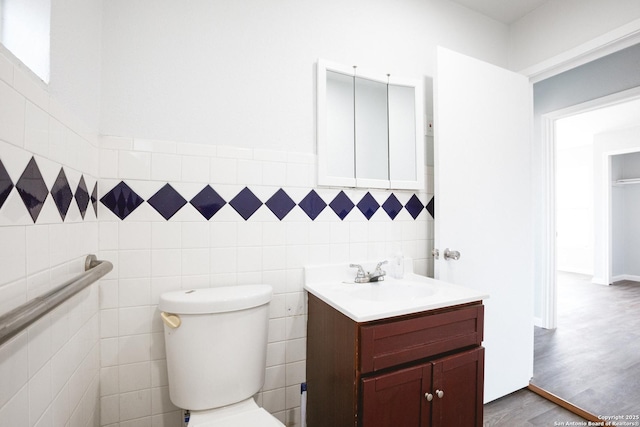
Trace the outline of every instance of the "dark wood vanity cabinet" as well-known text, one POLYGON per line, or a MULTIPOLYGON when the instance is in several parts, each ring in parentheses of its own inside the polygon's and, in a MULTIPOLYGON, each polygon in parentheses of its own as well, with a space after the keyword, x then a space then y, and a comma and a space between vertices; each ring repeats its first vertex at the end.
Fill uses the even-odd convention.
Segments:
POLYGON ((312 427, 413 427, 482 426, 483 405, 484 349, 480 346, 483 338, 483 305, 479 302, 364 323, 355 322, 309 293, 307 352, 307 426, 312 427))

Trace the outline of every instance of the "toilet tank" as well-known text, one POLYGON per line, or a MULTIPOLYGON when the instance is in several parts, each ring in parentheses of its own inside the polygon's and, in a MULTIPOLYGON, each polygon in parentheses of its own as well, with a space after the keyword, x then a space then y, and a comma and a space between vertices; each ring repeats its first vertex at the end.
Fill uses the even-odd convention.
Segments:
POLYGON ((158 308, 163 313, 165 343, 170 397, 173 404, 183 409, 198 410, 212 409, 239 402, 251 397, 260 390, 264 382, 268 328, 268 306, 273 292, 270 285, 246 285, 171 292, 161 294, 158 308))

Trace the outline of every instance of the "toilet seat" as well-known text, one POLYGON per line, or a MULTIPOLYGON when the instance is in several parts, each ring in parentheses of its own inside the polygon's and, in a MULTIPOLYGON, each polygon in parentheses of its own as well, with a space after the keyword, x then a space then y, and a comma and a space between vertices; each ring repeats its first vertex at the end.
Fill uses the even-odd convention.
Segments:
POLYGON ((225 407, 203 411, 192 411, 189 420, 188 427, 245 427, 249 426, 262 427, 286 427, 282 423, 264 409, 257 406, 252 397, 242 402, 225 407))

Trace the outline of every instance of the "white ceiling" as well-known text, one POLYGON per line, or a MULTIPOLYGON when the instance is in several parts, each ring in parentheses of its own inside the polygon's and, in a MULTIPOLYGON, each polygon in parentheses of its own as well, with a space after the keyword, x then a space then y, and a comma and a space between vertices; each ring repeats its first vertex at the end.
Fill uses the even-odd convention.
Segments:
POLYGON ((550 0, 453 0, 454 2, 506 24, 510 24, 516 21, 543 4, 550 0))

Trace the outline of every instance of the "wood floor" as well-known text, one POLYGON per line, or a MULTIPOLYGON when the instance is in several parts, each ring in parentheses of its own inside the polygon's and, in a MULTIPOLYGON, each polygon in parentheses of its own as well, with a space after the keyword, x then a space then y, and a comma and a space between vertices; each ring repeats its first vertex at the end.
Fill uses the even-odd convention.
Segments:
MULTIPOLYGON (((640 415, 640 282, 619 282, 611 286, 593 285, 588 276, 566 273, 558 273, 558 327, 555 331, 536 328, 533 383, 596 415, 640 415)), ((484 426, 553 426, 555 422, 582 421, 578 417, 525 389, 512 394, 485 405, 484 426)))

